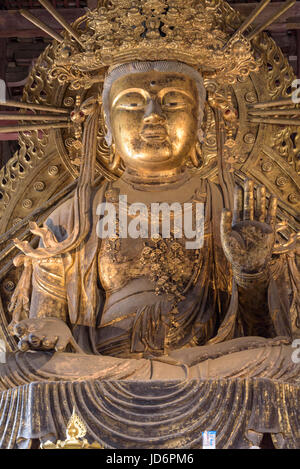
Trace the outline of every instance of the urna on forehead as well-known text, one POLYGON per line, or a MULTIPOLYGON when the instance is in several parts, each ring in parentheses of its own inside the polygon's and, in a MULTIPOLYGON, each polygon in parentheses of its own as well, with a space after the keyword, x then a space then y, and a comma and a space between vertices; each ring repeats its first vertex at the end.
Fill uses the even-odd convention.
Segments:
POLYGON ((180 82, 184 83, 191 80, 195 82, 200 100, 201 101, 205 99, 206 93, 203 80, 201 74, 191 67, 181 62, 167 61, 160 61, 152 62, 148 61, 146 62, 134 62, 117 66, 110 70, 104 82, 103 93, 103 103, 105 108, 108 103, 110 90, 114 82, 122 77, 127 77, 129 83, 135 83, 137 80, 137 74, 144 74, 151 71, 148 84, 154 86, 159 84, 160 81, 162 84, 176 80, 180 85, 180 82), (164 73, 160 77, 156 76, 155 72, 159 72, 164 73))
POLYGON ((194 79, 185 74, 173 72, 162 72, 152 70, 154 71, 142 72, 135 74, 129 74, 123 75, 113 82, 110 88, 110 100, 112 100, 113 95, 123 89, 130 88, 140 88, 145 89, 151 93, 151 91, 155 92, 165 88, 176 88, 188 90, 194 94, 198 94, 197 90, 197 86, 194 79))

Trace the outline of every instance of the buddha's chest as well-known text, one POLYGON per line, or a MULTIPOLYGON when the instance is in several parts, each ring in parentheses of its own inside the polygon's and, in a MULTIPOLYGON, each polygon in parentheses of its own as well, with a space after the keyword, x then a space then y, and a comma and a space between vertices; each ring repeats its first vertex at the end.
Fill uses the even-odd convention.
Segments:
POLYGON ((185 292, 195 275, 201 261, 202 249, 186 249, 185 243, 185 239, 177 239, 172 236, 168 238, 164 238, 160 236, 150 238, 124 239, 117 237, 103 240, 98 258, 99 274, 103 288, 108 292, 117 290, 125 286, 127 283, 136 278, 145 277, 153 284, 157 294, 164 293, 175 295, 179 299, 185 292))
POLYGON ((101 246, 98 256, 98 267, 101 284, 107 293, 121 289, 132 280, 142 277, 147 279, 157 294, 164 293, 175 295, 179 299, 183 296, 196 276, 206 249, 206 240, 209 228, 205 212, 205 205, 206 195, 199 190, 199 181, 193 180, 188 187, 182 186, 178 189, 169 190, 158 194, 139 191, 131 193, 128 187, 113 188, 106 192, 106 202, 114 218, 115 226, 110 225, 110 231, 102 237, 101 246))

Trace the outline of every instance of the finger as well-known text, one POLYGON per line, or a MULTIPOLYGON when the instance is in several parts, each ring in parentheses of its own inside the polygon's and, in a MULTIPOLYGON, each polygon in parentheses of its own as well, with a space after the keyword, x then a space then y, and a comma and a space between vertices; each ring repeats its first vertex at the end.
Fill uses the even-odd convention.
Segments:
POLYGON ((231 232, 232 228, 232 217, 233 219, 232 213, 230 210, 224 209, 222 213, 221 220, 221 234, 224 235, 231 232))
POLYGON ((27 341, 24 337, 24 339, 21 339, 18 344, 18 349, 23 352, 24 352, 28 351, 30 347, 29 344, 28 339, 27 341))
POLYGON ((39 346, 40 348, 41 342, 41 338, 34 334, 30 334, 28 338, 29 343, 34 347, 38 348, 39 346))
POLYGON ((276 232, 282 231, 284 229, 288 227, 288 222, 287 220, 283 220, 280 222, 276 223, 276 232))
POLYGON ((45 350, 49 350, 54 349, 56 344, 58 340, 58 339, 57 335, 56 337, 47 337, 42 340, 42 345, 45 350))
POLYGON ((245 181, 244 190, 244 220, 253 220, 254 216, 254 193, 253 195, 254 188, 254 184, 252 180, 247 180, 245 181))
POLYGON ((260 222, 264 223, 266 220, 266 190, 265 186, 260 185, 257 189, 256 196, 256 212, 257 220, 260 222))
POLYGON ((272 196, 269 203, 269 206, 267 219, 267 223, 274 227, 276 223, 276 218, 278 201, 277 197, 273 196, 272 196))
POLYGON ((234 225, 241 221, 243 209, 243 189, 239 186, 236 185, 234 191, 234 202, 233 221, 233 225, 234 225))
POLYGON ((66 340, 60 337, 57 341, 55 346, 55 350, 58 352, 63 352, 65 349, 67 345, 66 341, 64 341, 66 340))
POLYGON ((27 330, 27 328, 24 323, 19 323, 14 326, 14 331, 16 336, 21 337, 26 334, 27 330))

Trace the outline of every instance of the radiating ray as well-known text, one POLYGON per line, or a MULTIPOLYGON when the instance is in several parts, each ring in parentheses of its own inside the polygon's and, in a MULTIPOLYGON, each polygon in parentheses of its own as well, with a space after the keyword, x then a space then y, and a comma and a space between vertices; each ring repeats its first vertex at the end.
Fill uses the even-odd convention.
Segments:
MULTIPOLYGON (((224 49, 240 34, 244 33, 247 29, 257 18, 270 2, 272 0, 261 0, 261 1, 253 12, 246 19, 229 40, 224 47, 224 49)), ((259 26, 246 37, 250 41, 256 37, 260 33, 273 23, 281 16, 290 8, 296 3, 296 0, 287 0, 287 2, 276 12, 267 20, 259 26)))
POLYGON ((258 117, 271 116, 281 115, 283 116, 300 115, 300 109, 281 109, 261 110, 257 109, 259 110, 249 110, 248 113, 249 116, 254 116, 258 117))
POLYGON ((48 1, 49 0, 38 0, 41 5, 55 18, 57 22, 61 24, 61 25, 84 49, 84 46, 80 39, 79 35, 77 33, 66 21, 55 9, 48 1))
POLYGON ((0 106, 9 107, 14 107, 24 109, 40 110, 41 111, 53 112, 65 114, 69 114, 70 111, 66 109, 52 106, 44 105, 39 104, 22 102, 17 101, 13 101, 9 100, 11 101, 0 101, 0 106))
POLYGON ((54 123, 44 124, 32 124, 24 125, 10 126, 6 126, 0 127, 0 133, 21 132, 31 131, 35 130, 39 130, 67 128, 71 127, 72 123, 68 123, 60 122, 62 123, 52 122, 54 123))
POLYGON ((61 121, 67 121, 69 120, 68 116, 54 115, 45 115, 23 114, 16 113, 18 114, 16 114, 0 113, 0 121, 7 120, 14 120, 39 121, 52 121, 55 119, 56 122, 61 121))
POLYGON ((300 125, 300 120, 294 119, 275 118, 261 117, 262 118, 256 117, 250 117, 249 115, 248 120, 249 122, 256 123, 274 124, 281 125, 285 125, 296 126, 300 125))
POLYGON ((262 0, 258 5, 256 8, 242 24, 235 33, 234 33, 229 42, 231 42, 240 34, 247 30, 247 29, 255 20, 266 7, 270 2, 272 0, 262 0))
POLYGON ((33 15, 28 11, 22 9, 18 11, 22 16, 32 23, 40 29, 45 32, 54 39, 61 43, 65 39, 61 36, 55 31, 33 15))
POLYGON ((282 98, 277 100, 264 102, 256 103, 249 105, 249 109, 264 109, 274 107, 287 105, 291 105, 295 106, 295 104, 292 98, 282 98))
POLYGON ((257 35, 266 29, 267 29, 267 27, 273 23, 281 16, 290 8, 296 3, 296 0, 288 0, 284 5, 267 20, 262 24, 258 26, 255 30, 248 35, 247 38, 250 41, 254 39, 257 35))

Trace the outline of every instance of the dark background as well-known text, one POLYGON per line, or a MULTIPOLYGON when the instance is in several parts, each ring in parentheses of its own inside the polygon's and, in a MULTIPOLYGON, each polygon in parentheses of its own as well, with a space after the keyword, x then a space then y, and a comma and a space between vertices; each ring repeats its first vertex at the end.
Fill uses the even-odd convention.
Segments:
MULTIPOLYGON (((61 28, 41 6, 37 0, 0 0, 0 79, 5 80, 8 92, 7 99, 19 100, 22 94, 22 90, 30 70, 37 58, 52 39, 38 29, 19 14, 18 9, 22 8, 30 10, 37 17, 59 32, 61 28)), ((300 0, 275 23, 269 27, 268 32, 276 41, 288 58, 298 77, 300 77, 300 0)), ((51 0, 55 8, 70 22, 84 14, 87 7, 96 8, 97 0, 51 0)), ((18 148, 17 133, 0 134, 0 169, 18 148)), ((246 16, 254 9, 259 0, 228 0, 231 4, 246 16)), ((283 1, 272 1, 259 18, 259 22, 270 15, 284 3, 283 1)), ((0 125, 12 124, 12 122, 0 121, 0 125)), ((5 110, 12 112, 12 108, 5 110)))

